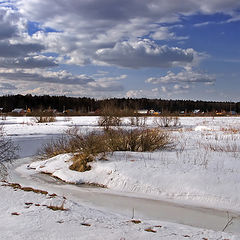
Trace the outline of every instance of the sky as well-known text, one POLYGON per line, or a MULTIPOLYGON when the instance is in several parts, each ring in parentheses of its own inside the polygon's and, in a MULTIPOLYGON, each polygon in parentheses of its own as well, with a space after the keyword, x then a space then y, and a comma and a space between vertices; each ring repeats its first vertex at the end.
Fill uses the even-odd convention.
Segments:
POLYGON ((12 94, 53 95, 61 95, 77 97, 92 97, 98 99, 116 97, 142 98, 183 99, 223 101, 239 101, 240 77, 240 0, 148 0, 14 0, 0 1, 0 95, 12 94))

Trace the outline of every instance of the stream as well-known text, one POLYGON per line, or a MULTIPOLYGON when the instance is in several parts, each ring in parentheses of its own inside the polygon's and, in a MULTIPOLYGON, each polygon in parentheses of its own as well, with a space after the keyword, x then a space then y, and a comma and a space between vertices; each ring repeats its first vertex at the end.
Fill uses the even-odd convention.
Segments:
POLYGON ((147 198, 130 193, 123 193, 101 188, 79 185, 68 184, 63 182, 48 175, 37 173, 33 170, 28 170, 26 166, 33 161, 33 156, 41 144, 46 143, 58 135, 53 136, 36 136, 22 139, 20 138, 15 138, 15 142, 19 143, 22 148, 20 156, 21 158, 15 161, 11 167, 9 173, 9 181, 18 183, 25 186, 29 186, 67 197, 69 199, 81 204, 101 210, 124 215, 129 218, 158 220, 171 222, 219 231, 223 230, 229 220, 233 217, 233 219, 224 231, 234 233, 240 233, 240 213, 228 212, 220 210, 198 207, 190 206, 173 202, 158 200, 147 198))

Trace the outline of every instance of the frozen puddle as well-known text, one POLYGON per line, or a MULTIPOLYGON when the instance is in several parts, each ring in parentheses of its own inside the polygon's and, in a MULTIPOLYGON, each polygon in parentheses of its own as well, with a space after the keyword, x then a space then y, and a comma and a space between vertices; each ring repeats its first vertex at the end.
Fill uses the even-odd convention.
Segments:
POLYGON ((240 215, 237 213, 228 212, 219 210, 188 206, 159 200, 150 199, 139 197, 130 193, 119 195, 122 193, 117 193, 107 189, 88 187, 84 187, 77 185, 67 184, 50 176, 37 173, 32 170, 27 170, 25 164, 30 162, 32 158, 26 158, 18 160, 10 174, 10 181, 19 183, 23 185, 30 186, 51 192, 66 196, 67 198, 92 207, 105 210, 135 218, 167 221, 182 224, 203 228, 210 229, 217 231, 222 231, 230 219, 234 218, 224 231, 228 232, 235 233, 240 233, 240 215))

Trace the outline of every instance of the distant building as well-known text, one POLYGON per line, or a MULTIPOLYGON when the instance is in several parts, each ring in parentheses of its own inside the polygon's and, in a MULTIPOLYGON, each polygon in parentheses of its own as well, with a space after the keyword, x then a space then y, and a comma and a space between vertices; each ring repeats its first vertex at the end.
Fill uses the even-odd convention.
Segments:
POLYGON ((237 115, 237 112, 235 111, 230 111, 230 114, 233 115, 237 115))
POLYGON ((148 110, 138 110, 137 113, 140 114, 148 114, 148 110))
POLYGON ((195 114, 200 114, 202 112, 198 109, 196 109, 192 112, 195 114))
POLYGON ((24 109, 20 108, 16 108, 12 110, 12 113, 20 114, 24 114, 25 113, 24 109))

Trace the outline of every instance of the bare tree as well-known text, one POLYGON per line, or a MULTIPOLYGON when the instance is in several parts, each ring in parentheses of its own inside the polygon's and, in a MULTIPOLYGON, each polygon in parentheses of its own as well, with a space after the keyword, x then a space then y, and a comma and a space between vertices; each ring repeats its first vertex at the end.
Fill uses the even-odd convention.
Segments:
POLYGON ((0 126, 0 179, 5 177, 7 172, 6 165, 6 163, 10 162, 17 157, 16 152, 17 152, 19 148, 13 143, 11 139, 7 137, 4 131, 3 126, 0 126))

